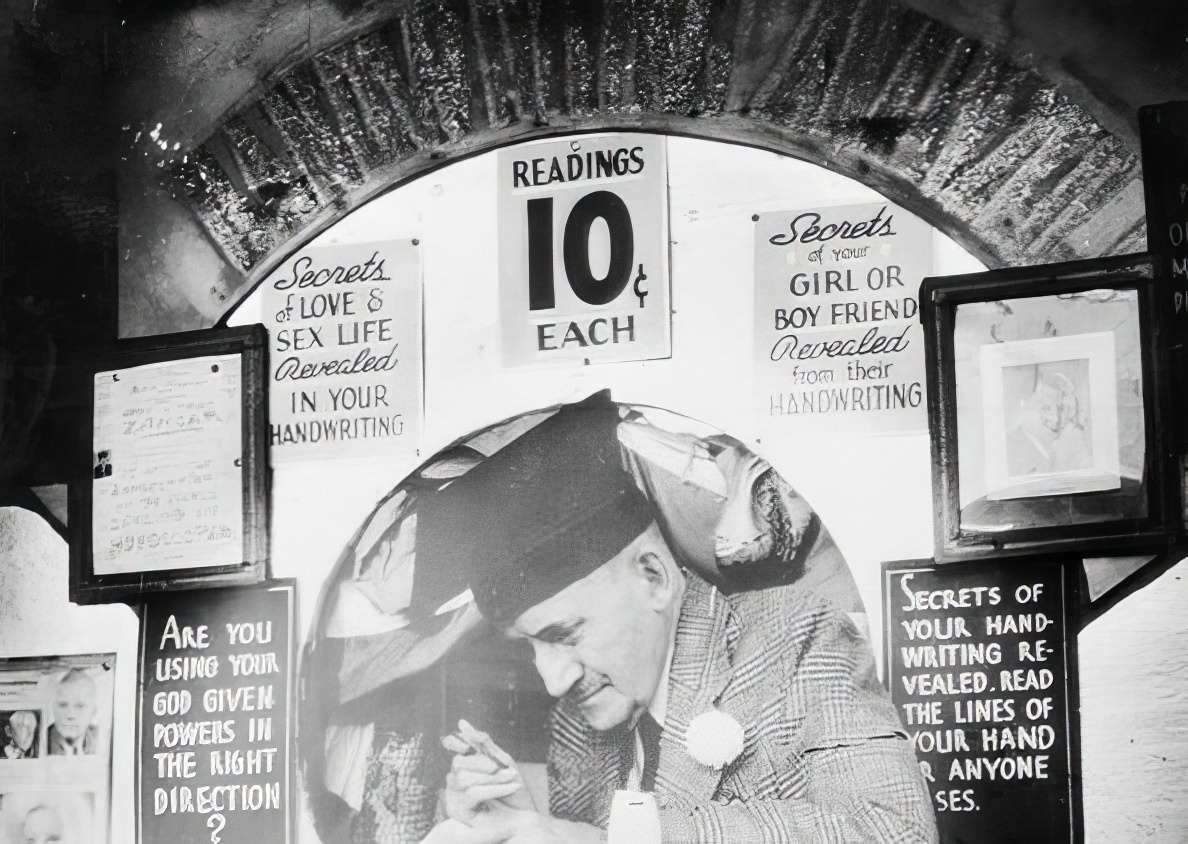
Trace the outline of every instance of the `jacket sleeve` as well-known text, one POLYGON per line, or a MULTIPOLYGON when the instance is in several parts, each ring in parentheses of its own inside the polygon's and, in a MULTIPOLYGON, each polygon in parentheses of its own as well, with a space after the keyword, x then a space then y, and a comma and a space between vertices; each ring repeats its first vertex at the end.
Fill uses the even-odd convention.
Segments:
POLYGON ((713 799, 700 805, 673 807, 661 813, 665 842, 929 842, 937 840, 935 818, 925 784, 906 733, 885 689, 876 676, 872 648, 851 617, 826 598, 792 588, 746 598, 752 606, 738 606, 740 616, 755 622, 739 644, 733 682, 722 699, 723 708, 763 713, 749 722, 747 751, 737 764, 726 769, 713 799), (770 666, 767 683, 740 682, 755 675, 755 666, 770 666), (772 652, 782 654, 778 663, 770 664, 772 652))
POLYGON ((907 740, 899 737, 873 738, 861 744, 811 751, 803 768, 810 784, 804 796, 735 800, 662 811, 661 821, 664 842, 836 842, 933 842, 937 840, 935 821, 907 740))

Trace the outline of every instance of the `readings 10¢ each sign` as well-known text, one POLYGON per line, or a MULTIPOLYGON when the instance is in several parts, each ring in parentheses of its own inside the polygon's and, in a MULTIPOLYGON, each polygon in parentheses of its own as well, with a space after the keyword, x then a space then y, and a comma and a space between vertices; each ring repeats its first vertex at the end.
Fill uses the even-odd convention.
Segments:
POLYGON ((498 156, 499 257, 502 361, 505 366, 628 361, 668 357, 671 353, 668 260, 667 172, 664 137, 642 134, 600 134, 523 144, 501 150, 498 156))

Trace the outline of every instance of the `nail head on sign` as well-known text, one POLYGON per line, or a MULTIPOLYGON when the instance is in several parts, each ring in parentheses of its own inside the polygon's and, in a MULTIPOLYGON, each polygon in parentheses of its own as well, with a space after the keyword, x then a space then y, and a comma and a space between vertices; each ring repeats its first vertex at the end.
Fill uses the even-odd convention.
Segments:
POLYGON ((212 364, 211 369, 211 371, 216 373, 220 370, 218 364, 212 364))

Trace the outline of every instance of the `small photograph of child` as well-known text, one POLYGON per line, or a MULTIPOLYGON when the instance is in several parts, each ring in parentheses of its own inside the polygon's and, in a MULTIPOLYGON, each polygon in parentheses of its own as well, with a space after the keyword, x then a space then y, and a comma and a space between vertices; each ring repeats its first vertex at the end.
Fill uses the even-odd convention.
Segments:
POLYGON ((37 758, 39 754, 39 740, 40 712, 34 708, 8 711, 0 710, 0 761, 37 758))
POLYGON ((93 473, 94 478, 98 479, 112 476, 111 454, 111 450, 102 450, 97 453, 93 473))
POLYGON ((1089 401, 1089 360, 1085 358, 1006 367, 1003 372, 1004 406, 1007 436, 1006 441, 1007 475, 1014 477, 1086 469, 1094 466, 1091 407, 1089 401))
POLYGON ((16 792, 0 794, 0 844, 92 844, 93 798, 92 794, 73 792, 16 792))

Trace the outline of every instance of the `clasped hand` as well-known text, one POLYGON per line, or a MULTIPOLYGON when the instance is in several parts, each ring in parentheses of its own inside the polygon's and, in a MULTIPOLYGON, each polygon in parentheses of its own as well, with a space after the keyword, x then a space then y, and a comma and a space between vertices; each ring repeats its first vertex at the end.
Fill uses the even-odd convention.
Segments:
POLYGON ((600 841, 599 831, 596 827, 562 821, 539 811, 514 760, 485 734, 462 720, 457 733, 443 738, 443 746, 454 755, 444 794, 445 810, 450 820, 439 825, 425 840, 425 844, 549 844, 563 842, 600 841))

